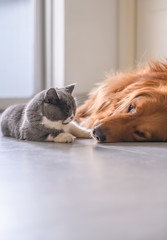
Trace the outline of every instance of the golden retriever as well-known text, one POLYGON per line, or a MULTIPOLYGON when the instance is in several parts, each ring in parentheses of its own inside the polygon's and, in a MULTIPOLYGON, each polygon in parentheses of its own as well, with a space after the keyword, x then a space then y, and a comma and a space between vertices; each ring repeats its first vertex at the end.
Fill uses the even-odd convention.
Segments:
POLYGON ((119 142, 126 141, 130 142, 135 141, 167 141, 167 61, 162 62, 154 61, 149 64, 144 68, 138 71, 122 74, 116 74, 115 76, 111 76, 96 89, 90 96, 90 97, 77 111, 75 119, 81 126, 92 129, 92 134, 95 139, 101 142, 119 142))

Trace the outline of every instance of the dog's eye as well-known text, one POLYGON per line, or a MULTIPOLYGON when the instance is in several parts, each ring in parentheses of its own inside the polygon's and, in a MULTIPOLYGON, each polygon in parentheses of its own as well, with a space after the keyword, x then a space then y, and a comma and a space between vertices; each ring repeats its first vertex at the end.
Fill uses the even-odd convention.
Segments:
POLYGON ((145 136, 144 132, 142 132, 137 130, 136 129, 135 134, 142 138, 145 138, 145 136))
POLYGON ((134 109, 133 105, 131 103, 128 108, 128 113, 133 111, 134 109))

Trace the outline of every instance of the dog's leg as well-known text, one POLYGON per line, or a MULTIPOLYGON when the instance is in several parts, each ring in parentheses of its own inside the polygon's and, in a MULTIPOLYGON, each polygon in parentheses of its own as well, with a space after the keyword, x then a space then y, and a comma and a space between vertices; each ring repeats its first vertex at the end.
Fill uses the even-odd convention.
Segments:
POLYGON ((70 124, 69 131, 71 134, 78 138, 91 138, 91 130, 89 129, 84 128, 80 126, 75 122, 71 122, 70 124))

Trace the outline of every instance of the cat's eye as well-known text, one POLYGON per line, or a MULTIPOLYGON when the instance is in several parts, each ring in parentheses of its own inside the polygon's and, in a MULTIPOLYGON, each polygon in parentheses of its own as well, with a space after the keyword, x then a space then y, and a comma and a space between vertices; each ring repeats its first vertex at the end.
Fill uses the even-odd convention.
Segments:
POLYGON ((64 110, 67 114, 70 110, 72 108, 68 105, 67 104, 64 108, 64 110))

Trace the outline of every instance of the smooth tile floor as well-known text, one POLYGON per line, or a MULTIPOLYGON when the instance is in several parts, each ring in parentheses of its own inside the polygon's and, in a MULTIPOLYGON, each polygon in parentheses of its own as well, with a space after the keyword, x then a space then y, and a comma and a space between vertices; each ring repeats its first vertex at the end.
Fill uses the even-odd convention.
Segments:
POLYGON ((167 240, 167 143, 128 143, 106 144, 97 144, 92 140, 78 140, 73 144, 38 143, 19 141, 13 139, 0 136, 0 240, 167 240))

